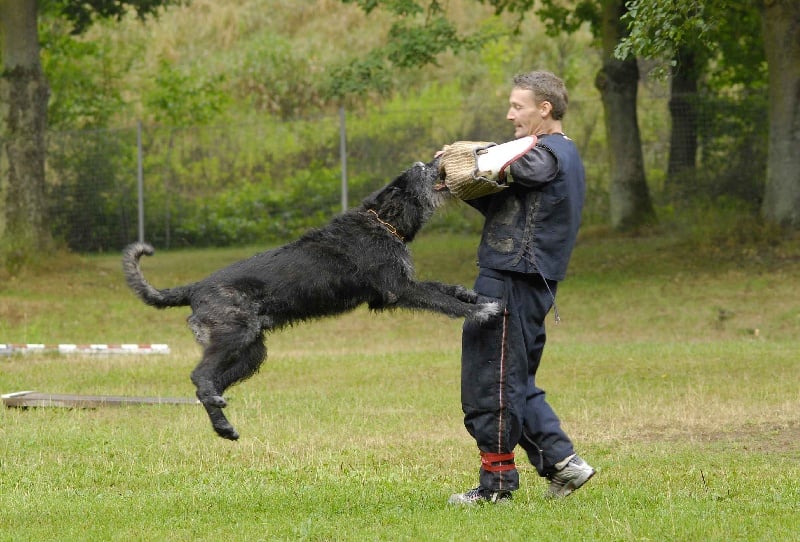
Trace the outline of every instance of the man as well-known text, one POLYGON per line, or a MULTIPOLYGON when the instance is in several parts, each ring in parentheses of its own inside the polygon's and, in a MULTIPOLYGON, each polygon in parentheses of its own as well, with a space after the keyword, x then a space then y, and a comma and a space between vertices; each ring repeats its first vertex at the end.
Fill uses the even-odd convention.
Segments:
POLYGON ((459 505, 506 501, 520 485, 513 449, 520 445, 540 475, 549 479, 548 498, 565 497, 588 481, 596 471, 576 454, 573 445, 535 380, 546 339, 545 317, 554 305, 558 282, 564 279, 579 227, 585 191, 584 167, 574 144, 562 131, 562 121, 569 99, 563 81, 550 72, 536 71, 514 77, 507 119, 513 123, 515 139, 536 135, 536 144, 505 167, 495 180, 505 189, 467 201, 486 217, 478 252, 479 274, 474 285, 480 301, 497 300, 505 309, 503 315, 487 323, 465 322, 462 340, 462 403, 467 431, 475 438, 481 457, 479 486, 451 496, 449 503, 459 505))

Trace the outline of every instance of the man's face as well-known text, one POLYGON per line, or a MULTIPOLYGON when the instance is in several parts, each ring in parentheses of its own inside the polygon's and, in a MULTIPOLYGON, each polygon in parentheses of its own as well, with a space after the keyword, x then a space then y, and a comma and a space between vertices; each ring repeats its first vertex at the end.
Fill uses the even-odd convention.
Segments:
POLYGON ((531 90, 518 88, 513 88, 510 94, 509 100, 510 106, 507 115, 507 119, 513 123, 515 138, 520 138, 528 135, 535 134, 537 129, 542 125, 547 112, 543 110, 542 106, 549 102, 544 102, 537 105, 534 94, 531 90))

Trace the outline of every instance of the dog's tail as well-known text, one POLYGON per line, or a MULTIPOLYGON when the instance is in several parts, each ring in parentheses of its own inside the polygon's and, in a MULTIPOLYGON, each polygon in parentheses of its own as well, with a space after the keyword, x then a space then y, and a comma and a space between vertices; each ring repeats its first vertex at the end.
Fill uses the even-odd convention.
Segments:
POLYGON ((139 262, 142 255, 154 255, 154 250, 151 245, 144 243, 134 243, 124 248, 122 261, 123 269, 128 286, 147 304, 159 308, 190 305, 189 293, 191 289, 187 286, 159 290, 152 286, 144 277, 139 262))

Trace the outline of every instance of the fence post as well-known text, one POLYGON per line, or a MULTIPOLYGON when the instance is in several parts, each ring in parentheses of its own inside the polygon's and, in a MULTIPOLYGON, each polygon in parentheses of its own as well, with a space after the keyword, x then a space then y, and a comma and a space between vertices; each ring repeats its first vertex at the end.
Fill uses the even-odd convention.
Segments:
POLYGON ((142 124, 141 120, 137 120, 137 179, 138 199, 137 203, 138 215, 138 238, 139 242, 144 242, 144 205, 143 196, 144 192, 143 187, 143 163, 142 140, 142 124))
POLYGON ((340 106, 339 109, 340 131, 340 151, 341 173, 341 202, 342 212, 347 211, 348 205, 348 190, 347 167, 346 134, 345 113, 344 106, 340 106))

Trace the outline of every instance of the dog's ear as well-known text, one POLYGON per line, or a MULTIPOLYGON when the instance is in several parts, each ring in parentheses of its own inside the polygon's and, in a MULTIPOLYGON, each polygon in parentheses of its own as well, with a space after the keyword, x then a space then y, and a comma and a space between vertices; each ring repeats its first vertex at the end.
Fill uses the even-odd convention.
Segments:
POLYGON ((392 183, 388 186, 392 189, 396 191, 399 190, 406 190, 408 185, 408 180, 410 175, 408 169, 394 179, 392 183))
POLYGON ((390 188, 389 186, 385 186, 373 192, 362 200, 362 204, 367 208, 374 208, 379 207, 382 199, 384 195, 390 188))
POLYGON ((365 198, 362 202, 362 205, 367 208, 374 208, 377 204, 377 196, 376 198, 377 193, 373 193, 365 198))

